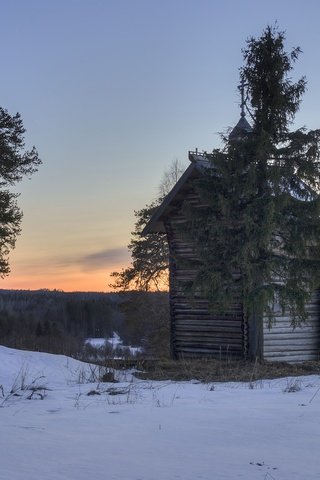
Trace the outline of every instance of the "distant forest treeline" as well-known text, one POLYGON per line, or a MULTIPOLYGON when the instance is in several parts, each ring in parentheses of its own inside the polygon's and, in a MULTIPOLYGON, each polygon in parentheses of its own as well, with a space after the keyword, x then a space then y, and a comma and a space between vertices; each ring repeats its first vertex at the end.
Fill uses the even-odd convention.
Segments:
POLYGON ((133 292, 117 293, 69 292, 42 290, 35 291, 13 290, 0 290, 0 344, 8 347, 35 350, 81 356, 85 339, 91 337, 98 337, 107 338, 112 336, 113 332, 117 332, 126 345, 143 347, 145 355, 167 355, 169 350, 169 321, 168 294, 163 292, 133 292))

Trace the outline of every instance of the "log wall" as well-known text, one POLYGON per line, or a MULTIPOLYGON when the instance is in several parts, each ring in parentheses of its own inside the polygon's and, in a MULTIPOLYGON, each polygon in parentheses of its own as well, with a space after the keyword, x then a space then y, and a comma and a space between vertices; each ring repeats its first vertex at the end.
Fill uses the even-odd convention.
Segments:
MULTIPOLYGON (((186 241, 181 232, 181 225, 185 219, 178 210, 171 213, 166 225, 170 254, 170 301, 172 354, 176 358, 183 358, 206 356, 220 358, 243 358, 246 353, 246 330, 241 302, 237 300, 225 314, 217 315, 210 314, 208 301, 200 297, 189 299, 182 287, 183 283, 194 278, 196 273, 196 261, 193 267, 186 267, 181 265, 181 260, 196 260, 192 245, 186 241)), ((190 190, 186 195, 192 203, 196 203, 196 198, 190 190)))
POLYGON ((198 199, 193 190, 187 188, 176 197, 164 219, 165 228, 167 233, 170 255, 170 301, 171 323, 171 350, 174 358, 201 357, 206 356, 220 358, 238 358, 251 357, 255 348, 254 355, 272 361, 297 362, 320 359, 320 293, 316 291, 307 307, 309 317, 306 324, 292 328, 291 319, 288 315, 277 314, 274 325, 270 329, 266 318, 260 320, 259 325, 248 325, 248 321, 244 317, 241 299, 236 300, 228 311, 220 315, 213 315, 209 309, 208 302, 203 298, 189 299, 182 287, 183 283, 194 278, 196 273, 196 262, 190 267, 182 266, 181 259, 196 260, 193 245, 182 236, 181 225, 186 221, 181 212, 181 203, 186 200, 195 206, 200 206, 198 199), (253 329, 261 331, 260 341, 253 340, 253 329))

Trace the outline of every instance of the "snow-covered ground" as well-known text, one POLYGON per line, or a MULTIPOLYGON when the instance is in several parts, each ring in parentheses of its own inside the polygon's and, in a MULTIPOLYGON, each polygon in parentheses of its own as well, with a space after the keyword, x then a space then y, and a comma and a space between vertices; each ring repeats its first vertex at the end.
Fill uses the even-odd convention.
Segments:
POLYGON ((95 368, 63 356, 19 351, 0 347, 0 480, 201 480, 245 479, 249 480, 320 480, 320 376, 311 376, 294 379, 267 380, 251 384, 230 383, 202 384, 195 382, 148 382, 134 379, 130 373, 122 374, 121 383, 85 383, 97 374, 95 368))
POLYGON ((123 342, 118 334, 114 331, 112 338, 88 338, 85 342, 85 344, 88 344, 98 350, 102 350, 108 347, 113 350, 117 350, 120 352, 122 351, 130 353, 130 355, 134 356, 141 352, 142 349, 139 347, 134 347, 123 345, 123 342))

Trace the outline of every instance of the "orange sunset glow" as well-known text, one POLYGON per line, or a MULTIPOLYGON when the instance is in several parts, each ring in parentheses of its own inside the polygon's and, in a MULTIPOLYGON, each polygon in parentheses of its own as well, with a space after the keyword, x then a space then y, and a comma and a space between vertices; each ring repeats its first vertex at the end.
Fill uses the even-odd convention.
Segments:
MULTIPOLYGON (((110 273, 115 270, 104 271, 93 271, 89 275, 82 271, 66 273, 62 275, 58 272, 49 270, 47 275, 36 275, 19 273, 12 269, 13 271, 11 276, 2 281, 2 285, 1 288, 8 289, 37 290, 41 289, 62 290, 67 292, 78 291, 90 291, 105 292, 114 290, 108 285, 113 282, 110 273)), ((118 269, 122 269, 120 265, 118 269)))

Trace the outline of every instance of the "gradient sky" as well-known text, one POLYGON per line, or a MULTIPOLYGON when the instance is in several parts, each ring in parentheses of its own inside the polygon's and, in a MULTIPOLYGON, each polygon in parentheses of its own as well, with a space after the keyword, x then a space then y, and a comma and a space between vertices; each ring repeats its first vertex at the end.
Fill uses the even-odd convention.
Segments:
POLYGON ((20 112, 27 130, 26 139, 28 147, 36 145, 43 163, 38 173, 18 185, 16 190, 21 193, 19 204, 24 213, 22 232, 10 257, 11 275, 1 281, 0 288, 31 289, 41 288, 90 291, 108 291, 109 272, 126 266, 131 261, 126 248, 134 222, 134 212, 156 198, 162 174, 176 158, 187 165, 187 151, 196 148, 210 150, 219 145, 219 133, 239 120, 237 85, 239 67, 243 64, 241 51, 248 36, 259 36, 266 26, 277 21, 280 29, 286 31, 288 50, 299 45, 303 51, 293 74, 294 79, 306 74, 308 89, 295 125, 320 128, 320 31, 319 26, 320 2, 316 0, 223 1, 207 0, 0 0, 1 90, 0 104, 12 114, 20 112))

